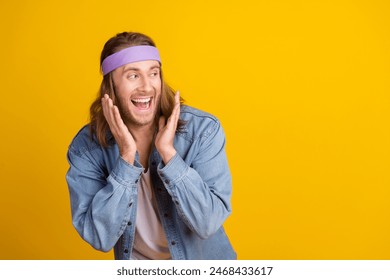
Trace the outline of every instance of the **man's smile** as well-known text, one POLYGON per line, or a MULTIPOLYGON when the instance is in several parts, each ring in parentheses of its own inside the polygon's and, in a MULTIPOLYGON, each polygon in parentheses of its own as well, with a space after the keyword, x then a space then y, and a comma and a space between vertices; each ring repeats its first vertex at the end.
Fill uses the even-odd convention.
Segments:
POLYGON ((152 99, 152 97, 147 97, 143 98, 137 98, 131 99, 131 101, 135 106, 136 107, 141 110, 147 110, 151 107, 150 106, 152 99))

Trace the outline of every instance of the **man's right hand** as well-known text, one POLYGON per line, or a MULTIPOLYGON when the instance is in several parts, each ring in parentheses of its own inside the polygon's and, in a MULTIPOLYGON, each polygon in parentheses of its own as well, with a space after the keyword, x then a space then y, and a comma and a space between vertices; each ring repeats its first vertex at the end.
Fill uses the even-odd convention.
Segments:
POLYGON ((121 157, 130 164, 134 164, 135 156, 137 148, 133 137, 124 123, 120 115, 118 107, 114 105, 112 100, 106 93, 102 99, 102 103, 103 113, 113 135, 117 143, 121 157))

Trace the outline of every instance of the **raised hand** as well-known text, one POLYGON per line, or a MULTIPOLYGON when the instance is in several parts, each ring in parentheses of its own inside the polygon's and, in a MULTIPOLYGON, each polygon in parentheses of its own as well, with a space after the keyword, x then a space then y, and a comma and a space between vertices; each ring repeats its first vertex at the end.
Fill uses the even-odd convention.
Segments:
POLYGON ((134 164, 134 161, 137 148, 136 149, 136 144, 133 137, 124 123, 120 115, 118 107, 114 105, 112 100, 106 93, 102 99, 102 103, 103 113, 106 119, 112 133, 117 143, 121 157, 130 164, 134 164))
POLYGON ((174 138, 180 114, 180 94, 177 90, 175 97, 175 106, 170 117, 166 120, 164 116, 160 116, 159 123, 158 132, 155 139, 155 145, 157 150, 162 158, 164 164, 167 164, 170 160, 176 153, 174 146, 174 138))

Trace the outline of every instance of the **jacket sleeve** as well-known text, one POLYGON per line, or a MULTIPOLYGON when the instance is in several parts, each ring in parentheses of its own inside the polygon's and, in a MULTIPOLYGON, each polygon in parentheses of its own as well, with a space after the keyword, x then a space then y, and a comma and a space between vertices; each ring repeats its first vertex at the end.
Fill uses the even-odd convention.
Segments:
POLYGON ((72 214, 72 221, 75 228, 83 239, 96 249, 106 252, 111 250, 128 225, 130 217, 134 217, 136 212, 137 190, 137 184, 143 168, 136 167, 129 164, 120 157, 118 158, 116 163, 110 174, 105 175, 99 166, 88 153, 78 153, 70 147, 67 156, 70 166, 66 176, 67 183, 69 188, 72 214))
POLYGON ((190 164, 186 163, 178 153, 165 165, 160 162, 158 170, 159 175, 176 206, 178 213, 187 226, 201 238, 206 239, 217 231, 231 212, 231 203, 232 181, 225 150, 225 136, 222 128, 219 122, 215 122, 210 133, 200 138, 199 152, 190 164))

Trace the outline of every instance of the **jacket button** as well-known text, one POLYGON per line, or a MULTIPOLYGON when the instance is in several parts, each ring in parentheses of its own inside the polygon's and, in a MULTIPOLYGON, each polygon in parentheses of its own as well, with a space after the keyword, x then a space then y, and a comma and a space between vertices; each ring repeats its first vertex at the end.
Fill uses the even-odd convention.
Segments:
POLYGON ((127 254, 129 252, 128 249, 125 249, 124 252, 125 253, 127 254))
POLYGON ((126 224, 129 226, 133 225, 132 224, 132 222, 130 221, 126 224))
POLYGON ((129 207, 133 206, 132 205, 132 202, 130 202, 128 206, 129 207))
POLYGON ((156 164, 155 160, 154 162, 153 160, 151 164, 153 165, 151 166, 153 166, 157 165, 156 164))
POLYGON ((176 200, 174 201, 176 205, 179 205, 179 202, 176 200))
POLYGON ((171 244, 174 245, 177 243, 174 241, 172 241, 171 244))
POLYGON ((165 181, 166 184, 169 184, 169 180, 167 178, 165 181))

